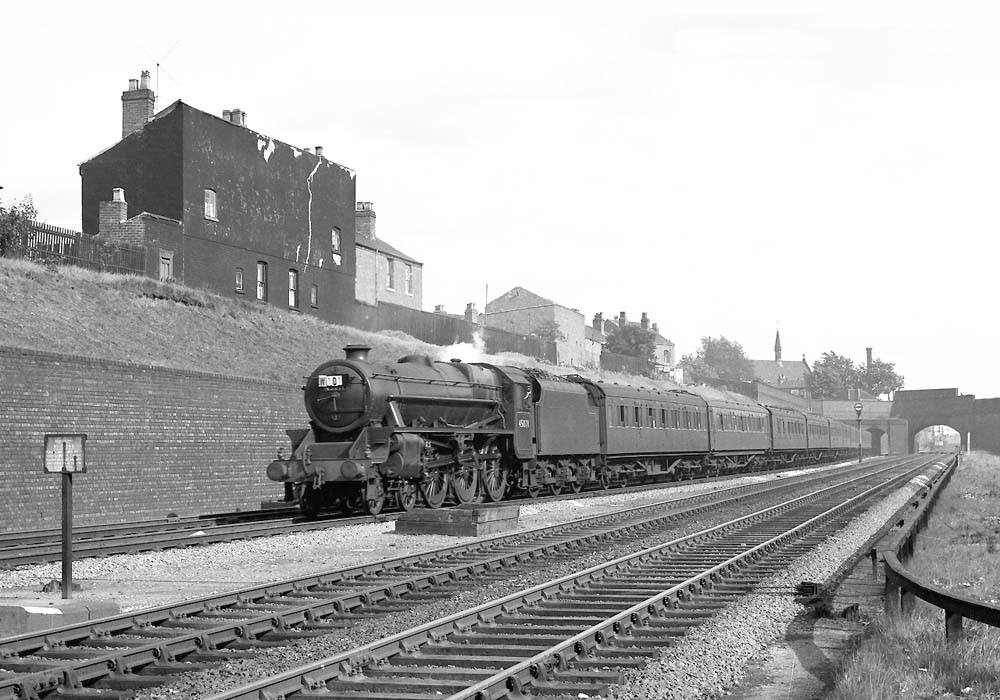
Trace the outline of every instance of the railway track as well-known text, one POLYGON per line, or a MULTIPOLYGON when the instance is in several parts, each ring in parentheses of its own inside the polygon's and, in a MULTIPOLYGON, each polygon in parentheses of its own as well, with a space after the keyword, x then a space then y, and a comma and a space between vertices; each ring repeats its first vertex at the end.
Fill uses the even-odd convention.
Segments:
MULTIPOLYGON (((0 641, 0 698, 38 698, 56 693, 58 697, 124 698, 137 689, 162 685, 184 672, 220 663, 234 656, 298 639, 333 633, 361 619, 373 620, 427 600, 446 598, 470 582, 510 577, 513 571, 571 553, 601 550, 609 542, 642 541, 660 531, 669 533, 680 519, 743 500, 790 487, 792 479, 764 486, 744 487, 671 504, 638 508, 517 535, 498 537, 418 555, 246 589, 30 635, 0 641)), ((823 474, 824 480, 841 478, 840 472, 823 474)))
MULTIPOLYGON (((326 514, 314 519, 305 519, 297 509, 292 507, 258 511, 140 521, 116 524, 75 527, 73 531, 73 554, 75 559, 203 545, 222 542, 367 523, 393 521, 401 514, 390 512, 377 515, 326 514)), ((49 529, 0 534, 0 570, 28 564, 57 562, 62 558, 61 529, 49 529)), ((549 496, 520 501, 532 503, 603 496, 607 491, 597 490, 549 496)), ((618 493, 663 488, 664 483, 637 485, 619 488, 618 493)), ((733 476, 701 479, 696 483, 709 483, 731 478, 733 476)))
POLYGON ((295 698, 364 698, 368 700, 486 700, 540 696, 565 699, 598 696, 620 680, 625 669, 640 669, 664 647, 678 643, 688 629, 699 624, 832 535, 894 485, 925 468, 923 464, 914 471, 846 496, 844 485, 830 487, 684 537, 588 569, 442 619, 291 672, 214 696, 210 700, 289 700, 295 698))

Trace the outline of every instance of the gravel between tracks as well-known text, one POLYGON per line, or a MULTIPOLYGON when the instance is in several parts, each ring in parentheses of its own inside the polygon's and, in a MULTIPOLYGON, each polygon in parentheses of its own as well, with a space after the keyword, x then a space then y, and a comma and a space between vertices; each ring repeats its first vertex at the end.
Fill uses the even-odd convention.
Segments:
POLYGON ((763 591, 784 591, 784 593, 755 593, 743 597, 704 624, 688 631, 682 642, 664 649, 660 656, 640 671, 627 674, 623 684, 610 689, 607 697, 616 700, 684 700, 721 697, 742 678, 750 662, 760 657, 770 644, 786 631, 789 623, 805 609, 788 594, 801 581, 824 581, 920 489, 911 482, 856 518, 838 533, 814 550, 800 557, 785 569, 762 581, 758 588, 763 591))
MULTIPOLYGON (((116 599, 125 611, 270 581, 456 544, 471 538, 395 535, 392 523, 349 527, 197 548, 127 555, 75 562, 74 576, 83 582, 84 591, 75 597, 116 599)), ((701 522, 686 523, 674 532, 636 543, 613 545, 596 553, 555 561, 543 570, 519 573, 510 579, 456 592, 450 599, 416 605, 406 613, 361 623, 334 635, 297 641, 254 654, 252 661, 238 659, 219 667, 190 674, 170 686, 140 693, 137 698, 199 698, 303 665, 511 593, 695 530, 719 519, 719 512, 701 522)), ((715 658, 709 653, 714 642, 708 637, 695 657, 679 659, 685 693, 663 694, 662 689, 677 683, 674 661, 665 662, 616 690, 618 698, 689 697, 731 685, 745 663, 797 613, 799 607, 776 596, 750 596, 763 599, 757 604, 739 603, 746 610, 726 624, 734 616, 727 614, 710 624, 725 641, 727 652, 715 658), (649 681, 662 688, 659 695, 644 686, 634 686, 649 681)), ((663 490, 637 493, 619 493, 597 498, 521 506, 521 530, 664 499, 663 490)), ((820 570, 833 569, 867 533, 833 538, 829 544, 838 544, 835 552, 814 557, 789 572, 782 585, 803 580, 821 580, 820 570)), ((0 596, 25 595, 19 587, 34 586, 59 576, 59 564, 30 566, 0 574, 0 596)), ((669 497, 722 488, 716 483, 679 486, 667 492, 669 497)), ((757 476, 737 480, 746 481, 774 478, 757 476)), ((899 506, 883 506, 880 510, 892 510, 899 506)))

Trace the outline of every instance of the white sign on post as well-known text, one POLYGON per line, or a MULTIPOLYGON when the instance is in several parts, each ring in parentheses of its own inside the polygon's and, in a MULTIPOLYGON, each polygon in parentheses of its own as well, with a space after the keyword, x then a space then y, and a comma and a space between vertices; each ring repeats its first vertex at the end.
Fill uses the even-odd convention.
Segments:
POLYGON ((44 463, 44 471, 48 473, 60 473, 69 474, 86 472, 85 450, 86 434, 45 434, 45 440, 43 457, 44 463))

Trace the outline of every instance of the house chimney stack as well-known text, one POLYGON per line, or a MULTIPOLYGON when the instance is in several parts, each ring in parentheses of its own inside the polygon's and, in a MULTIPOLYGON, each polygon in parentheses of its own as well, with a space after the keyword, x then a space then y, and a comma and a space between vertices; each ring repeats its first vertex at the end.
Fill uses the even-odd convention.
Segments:
POLYGON ((444 305, 438 304, 440 305, 435 305, 434 312, 436 314, 444 314, 446 313, 444 307, 444 305))
POLYGON ((125 200, 124 190, 121 188, 113 188, 112 201, 104 201, 99 203, 99 211, 98 234, 108 235, 114 227, 127 219, 127 203, 125 200))
POLYGON ((355 226, 356 240, 359 241, 374 242, 376 238, 376 215, 371 202, 356 202, 355 226))
POLYGON ((627 316, 625 311, 621 311, 619 315, 618 324, 620 328, 624 328, 627 324, 627 316))
POLYGON ((649 330, 649 321, 647 312, 642 312, 640 322, 640 326, 642 330, 649 330))
POLYGON ((867 368, 870 372, 873 360, 872 355, 872 347, 866 347, 867 363, 867 368))
POLYGON ((466 321, 474 324, 478 324, 478 317, 479 315, 474 303, 468 303, 465 312, 464 316, 466 321))
POLYGON ((593 321, 593 329, 599 332, 603 332, 603 325, 604 323, 602 311, 595 314, 593 321))
POLYGON ((129 80, 129 90, 122 93, 123 110, 122 115, 122 138, 140 130, 153 118, 155 110, 155 95, 149 87, 149 71, 143 71, 141 79, 137 82, 134 78, 129 80))
POLYGON ((315 152, 317 156, 322 157, 323 153, 323 146, 316 146, 315 148, 315 152))

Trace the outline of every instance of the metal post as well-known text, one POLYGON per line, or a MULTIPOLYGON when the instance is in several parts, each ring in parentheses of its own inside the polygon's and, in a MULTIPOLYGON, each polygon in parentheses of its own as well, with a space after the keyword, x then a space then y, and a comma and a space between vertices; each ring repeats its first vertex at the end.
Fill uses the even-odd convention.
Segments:
POLYGON ((863 449, 862 445, 861 424, 860 413, 857 420, 859 437, 858 450, 858 460, 859 464, 862 463, 863 449))
POLYGON ((62 599, 70 599, 72 594, 72 564, 73 560, 72 541, 72 473, 64 472, 62 476, 62 504, 63 508, 62 521, 62 599))

